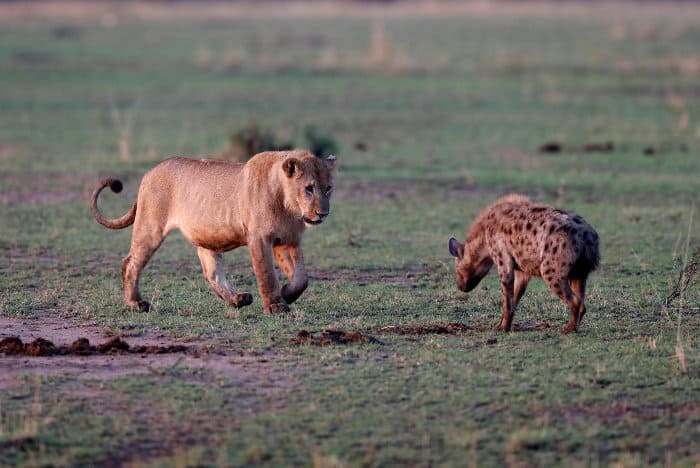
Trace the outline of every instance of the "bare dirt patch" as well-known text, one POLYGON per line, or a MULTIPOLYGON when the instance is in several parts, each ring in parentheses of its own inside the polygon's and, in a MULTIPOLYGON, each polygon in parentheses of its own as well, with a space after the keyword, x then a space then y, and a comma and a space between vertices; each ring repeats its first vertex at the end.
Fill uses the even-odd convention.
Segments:
POLYGON ((239 385, 250 385, 254 387, 284 388, 294 385, 289 377, 272 368, 270 356, 266 354, 252 355, 233 348, 204 340, 184 341, 150 333, 129 337, 117 337, 109 329, 80 323, 75 319, 59 317, 49 312, 39 312, 37 319, 20 319, 0 316, 0 380, 0 389, 8 389, 20 384, 18 377, 24 375, 53 376, 68 376, 84 379, 106 380, 137 374, 157 374, 171 370, 186 368, 206 371, 211 374, 219 375, 239 385), (52 349, 60 352, 51 354, 52 349), (92 346, 91 342, 102 346, 92 346))
MULTIPOLYGON (((158 2, 154 1, 126 2, 109 1, 93 2, 82 0, 51 0, 39 2, 0 2, 0 18, 10 21, 44 19, 79 20, 100 19, 107 27, 119 21, 134 20, 170 20, 188 18, 215 20, 232 20, 246 18, 302 17, 323 18, 345 17, 364 18, 378 15, 392 18, 476 16, 485 18, 514 16, 523 17, 565 18, 596 17, 609 20, 613 6, 617 17, 646 15, 653 18, 662 17, 679 8, 676 2, 655 2, 631 3, 619 1, 599 2, 557 2, 550 0, 526 2, 518 1, 480 2, 436 2, 432 1, 380 2, 356 1, 352 2, 282 1, 204 2, 158 2)), ((687 2, 682 5, 689 16, 696 11, 691 2, 687 2)))
POLYGON ((9 337, 0 340, 0 354, 11 355, 36 356, 73 355, 88 356, 98 354, 122 354, 129 353, 152 354, 162 354, 188 351, 189 347, 182 345, 170 345, 166 346, 148 345, 133 346, 119 337, 114 337, 99 345, 91 345, 87 338, 81 337, 69 345, 57 346, 52 342, 43 338, 37 338, 29 343, 23 343, 19 337, 9 337))
POLYGON ((333 281, 352 282, 362 284, 373 283, 410 284, 414 283, 418 275, 429 272, 427 268, 413 267, 413 268, 401 270, 389 269, 375 269, 367 270, 349 269, 345 270, 339 269, 332 271, 325 271, 310 269, 307 272, 310 279, 321 281, 333 281))
MULTIPOLYGON (((470 325, 458 322, 448 322, 450 323, 403 325, 393 325, 371 328, 368 333, 377 334, 389 334, 409 336, 416 336, 436 334, 452 335, 467 334, 478 332, 491 331, 492 327, 485 325, 470 325)), ((320 334, 316 335, 306 330, 300 330, 296 335, 289 339, 288 343, 293 346, 306 345, 320 346, 358 344, 384 344, 380 340, 368 334, 356 331, 347 332, 340 330, 323 330, 320 334)), ((552 328, 548 322, 529 322, 521 325, 513 325, 512 332, 546 330, 552 328)), ((497 338, 491 337, 486 340, 486 344, 497 344, 497 338)))
POLYGON ((338 345, 344 345, 356 343, 359 344, 381 344, 381 342, 374 337, 357 332, 345 332, 341 330, 324 330, 320 335, 316 336, 305 330, 300 330, 294 337, 289 340, 289 344, 294 345, 313 345, 317 346, 338 345))
MULTIPOLYGON (((429 324, 403 325, 395 325, 373 328, 370 332, 380 334, 417 335, 440 334, 460 334, 478 332, 491 331, 493 327, 486 325, 470 325, 458 322, 449 322, 451 323, 429 324)), ((551 328, 550 324, 546 322, 528 322, 520 325, 515 324, 511 327, 513 332, 545 330, 551 328)))
POLYGON ((0 203, 30 203, 62 202, 67 200, 83 198, 87 199, 99 177, 97 173, 73 173, 67 174, 45 172, 47 173, 21 174, 3 174, 0 178, 0 186, 8 188, 0 196, 0 203))
POLYGON ((485 331, 490 329, 485 326, 473 326, 462 323, 452 322, 454 323, 432 324, 404 325, 397 325, 385 326, 372 329, 374 333, 409 335, 444 334, 455 334, 473 331, 485 331))

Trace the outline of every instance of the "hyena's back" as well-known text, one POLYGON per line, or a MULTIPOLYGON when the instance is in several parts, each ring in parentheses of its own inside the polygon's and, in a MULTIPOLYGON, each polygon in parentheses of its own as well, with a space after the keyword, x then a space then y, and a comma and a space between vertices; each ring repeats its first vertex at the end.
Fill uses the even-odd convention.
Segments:
POLYGON ((507 195, 486 210, 475 224, 481 224, 486 233, 487 244, 493 256, 505 248, 521 270, 532 276, 541 276, 546 280, 551 280, 562 274, 572 278, 584 278, 599 265, 599 239, 595 229, 584 220, 580 215, 545 205, 533 204, 526 197, 519 195, 507 195))

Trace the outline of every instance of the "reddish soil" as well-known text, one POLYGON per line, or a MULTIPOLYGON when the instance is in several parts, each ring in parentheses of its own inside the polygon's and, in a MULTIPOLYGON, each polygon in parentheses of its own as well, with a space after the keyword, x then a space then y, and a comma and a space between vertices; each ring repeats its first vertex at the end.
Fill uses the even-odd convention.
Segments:
POLYGON ((91 345, 88 339, 83 337, 76 340, 70 345, 57 346, 52 342, 40 337, 29 343, 23 343, 19 337, 10 337, 0 340, 0 354, 11 355, 37 356, 74 355, 87 356, 97 354, 119 354, 126 353, 159 354, 183 352, 188 351, 188 347, 183 345, 158 346, 154 345, 144 345, 132 347, 125 341, 118 337, 114 337, 99 345, 95 346, 91 345))
MULTIPOLYGON (((377 15, 390 18, 419 17, 453 18, 462 16, 493 17, 589 18, 596 17, 608 21, 611 16, 622 17, 645 15, 651 18, 658 18, 678 7, 677 2, 627 2, 617 1, 599 2, 539 0, 526 2, 509 0, 496 2, 477 1, 471 2, 399 1, 370 2, 366 1, 324 2, 305 1, 285 2, 168 2, 148 1, 130 2, 110 1, 94 2, 83 0, 50 0, 39 2, 0 2, 0 18, 9 21, 23 21, 40 19, 84 21, 98 18, 106 24, 137 19, 169 21, 185 18, 227 20, 239 20, 243 18, 278 17, 327 18, 344 17, 363 18, 377 15)), ((682 2, 689 15, 695 11, 691 2, 682 2)))
POLYGON ((313 345, 317 346, 338 345, 343 345, 355 343, 364 344, 380 344, 381 342, 373 337, 356 332, 346 332, 339 330, 324 330, 319 336, 315 336, 311 333, 305 330, 300 330, 294 337, 289 339, 289 344, 294 345, 313 345))
MULTIPOLYGON (((395 325, 372 328, 369 333, 382 334, 390 334, 416 336, 434 334, 449 334, 454 335, 475 332, 491 331, 492 327, 484 325, 469 325, 457 322, 450 323, 407 325, 395 325)), ((325 330, 319 335, 315 336, 307 330, 301 330, 293 337, 289 339, 289 345, 313 345, 317 346, 357 344, 382 344, 382 342, 372 336, 357 332, 347 332, 340 330, 325 330)), ((548 322, 540 322, 538 323, 528 323, 512 326, 512 332, 544 330, 551 328, 548 322)), ((497 344, 497 338, 491 337, 486 340, 487 344, 497 344)))
POLYGON ((180 367, 203 370, 264 392, 291 387, 294 383, 288 376, 272 367, 270 354, 251 354, 217 343, 205 340, 183 341, 147 332, 134 336, 118 337, 109 329, 83 323, 74 317, 60 317, 53 311, 38 311, 35 319, 19 319, 0 316, 0 391, 20 384, 22 375, 61 375, 87 379, 107 380, 137 374, 147 374, 180 367))
MULTIPOLYGON (((457 322, 434 324, 402 325, 395 325, 373 328, 371 332, 379 334, 418 335, 435 334, 456 334, 488 331, 492 330, 492 326, 482 325, 469 325, 457 322)), ((511 327, 513 332, 530 331, 545 330, 551 328, 550 324, 546 322, 515 324, 511 327)))
POLYGON ((381 334, 382 333, 390 334, 409 335, 442 334, 455 334, 473 331, 485 331, 491 328, 484 326, 472 326, 461 323, 445 323, 443 324, 431 324, 409 325, 396 325, 380 327, 372 329, 372 332, 381 334))

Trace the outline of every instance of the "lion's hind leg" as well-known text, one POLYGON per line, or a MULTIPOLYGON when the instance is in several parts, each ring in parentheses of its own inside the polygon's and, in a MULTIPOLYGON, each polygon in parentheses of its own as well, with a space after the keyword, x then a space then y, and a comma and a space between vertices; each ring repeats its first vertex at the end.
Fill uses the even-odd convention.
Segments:
POLYGON ((211 286, 217 295, 234 307, 239 308, 252 304, 252 295, 249 293, 236 293, 233 287, 228 281, 225 275, 223 265, 223 255, 202 247, 198 247, 197 253, 201 263, 204 277, 211 286))
POLYGON ((142 239, 134 237, 132 243, 129 253, 122 261, 122 277, 125 299, 128 306, 133 307, 138 307, 141 311, 146 312, 150 310, 150 303, 142 298, 139 287, 140 275, 146 264, 158 248, 162 242, 163 237, 142 239))

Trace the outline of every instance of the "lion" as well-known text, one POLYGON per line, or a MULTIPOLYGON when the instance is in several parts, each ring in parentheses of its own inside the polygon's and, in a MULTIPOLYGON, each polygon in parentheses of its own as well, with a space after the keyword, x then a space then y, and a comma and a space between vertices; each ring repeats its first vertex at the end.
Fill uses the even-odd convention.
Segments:
POLYGON ((140 273, 171 230, 179 229, 187 240, 196 247, 204 277, 217 295, 236 308, 251 305, 253 297, 250 293, 236 291, 224 274, 223 253, 242 246, 248 246, 265 313, 285 312, 307 287, 308 283, 301 246, 302 235, 307 227, 321 224, 330 213, 330 199, 338 160, 333 155, 323 160, 304 150, 259 153, 243 164, 206 159, 175 157, 162 161, 143 176, 136 200, 128 212, 118 219, 106 219, 100 212, 96 202, 100 193, 108 185, 115 194, 122 190, 121 180, 107 178, 98 183, 92 195, 91 206, 93 215, 100 224, 111 229, 123 229, 133 224, 131 247, 122 264, 122 278, 126 303, 143 311, 150 310, 150 304, 142 298, 139 288, 140 273), (281 288, 273 263, 274 258, 289 282, 281 288))
POLYGON ((475 288, 495 263, 499 274, 503 299, 501 320, 495 329, 505 331, 510 331, 515 310, 526 289, 531 277, 541 277, 554 293, 569 306, 571 314, 569 322, 562 329, 563 333, 576 332, 586 311, 585 300, 586 281, 589 275, 599 264, 599 237, 595 229, 578 214, 542 204, 535 204, 523 195, 511 194, 500 199, 482 211, 468 231, 464 244, 451 237, 448 244, 450 254, 455 257, 458 288, 466 293, 475 288))

